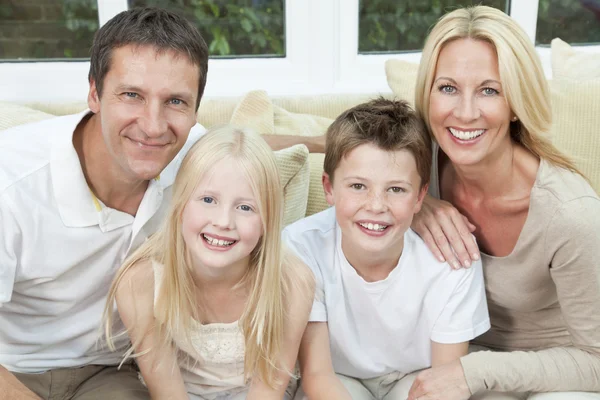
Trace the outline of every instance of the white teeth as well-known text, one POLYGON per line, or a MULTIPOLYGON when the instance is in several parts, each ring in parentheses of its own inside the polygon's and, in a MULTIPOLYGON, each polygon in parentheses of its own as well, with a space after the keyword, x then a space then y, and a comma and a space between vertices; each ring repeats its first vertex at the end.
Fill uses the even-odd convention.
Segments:
POLYGON ((470 140, 475 138, 483 134, 485 131, 484 129, 468 131, 463 131, 452 128, 448 128, 452 135, 457 138, 461 140, 470 140))
POLYGON ((209 237, 203 234, 204 239, 211 245, 216 246, 226 247, 234 243, 234 241, 228 241, 216 239, 209 237))
POLYGON ((382 231, 388 227, 387 225, 383 225, 370 223, 359 223, 361 226, 369 230, 378 231, 382 231))

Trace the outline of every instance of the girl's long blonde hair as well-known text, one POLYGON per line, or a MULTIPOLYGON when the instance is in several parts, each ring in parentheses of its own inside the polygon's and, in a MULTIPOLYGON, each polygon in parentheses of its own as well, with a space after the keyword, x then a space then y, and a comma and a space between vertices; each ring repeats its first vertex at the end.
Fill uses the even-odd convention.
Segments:
MULTIPOLYGON (((245 338, 245 378, 256 377, 271 386, 276 384, 276 373, 284 368, 279 360, 282 348, 283 332, 287 308, 283 295, 290 284, 289 269, 281 266, 288 263, 288 256, 283 254, 280 234, 283 220, 283 194, 275 158, 270 148, 259 135, 247 130, 228 126, 210 130, 191 148, 182 163, 174 183, 171 203, 164 222, 158 231, 127 259, 117 274, 110 289, 105 310, 105 333, 110 347, 114 348, 111 337, 113 320, 111 316, 118 287, 127 271, 142 260, 152 260, 165 267, 159 291, 155 296, 154 314, 156 331, 161 339, 161 345, 170 346, 176 341, 184 340, 191 345, 191 319, 200 320, 201 306, 197 304, 194 282, 186 246, 181 232, 183 211, 193 192, 205 173, 220 160, 229 158, 235 161, 249 182, 258 203, 258 211, 262 219, 263 234, 256 248, 252 251, 248 270, 240 284, 249 287, 248 299, 239 323, 245 338)), ((134 350, 139 343, 134 343, 124 357, 135 357, 134 350)))
POLYGON ((493 45, 497 53, 500 77, 509 107, 519 120, 511 123, 511 138, 523 146, 536 156, 544 159, 555 165, 583 175, 569 158, 563 154, 544 136, 548 136, 552 125, 552 113, 549 89, 541 64, 534 47, 527 35, 513 19, 498 9, 486 6, 474 6, 455 10, 443 16, 433 28, 428 37, 424 47, 419 67, 415 91, 415 106, 417 111, 425 121, 430 131, 429 116, 430 95, 440 52, 445 45, 451 41, 466 38, 485 41, 493 45))

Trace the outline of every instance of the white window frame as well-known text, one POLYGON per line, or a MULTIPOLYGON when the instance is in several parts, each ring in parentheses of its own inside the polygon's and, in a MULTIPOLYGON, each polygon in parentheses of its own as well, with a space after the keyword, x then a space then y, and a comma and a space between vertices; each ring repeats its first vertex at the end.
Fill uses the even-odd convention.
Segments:
MULTIPOLYGON (((287 0, 285 9, 286 23, 286 56, 281 58, 210 59, 209 74, 205 97, 239 96, 251 90, 262 89, 274 96, 286 96, 328 93, 388 93, 389 89, 385 77, 384 64, 387 59, 394 58, 419 63, 421 52, 411 52, 395 54, 364 55, 358 54, 358 36, 359 0, 287 0)), ((80 61, 52 62, 39 61, 35 62, 0 62, 0 100, 20 103, 51 102, 76 102, 85 101, 88 88, 87 76, 90 62, 80 61)), ((512 1, 510 14, 525 30, 531 39, 535 42, 538 0, 512 1)), ((127 0, 97 0, 100 26, 127 7, 127 0)), ((547 76, 551 78, 550 48, 537 47, 547 76)), ((579 46, 582 51, 600 52, 600 46, 579 46)))

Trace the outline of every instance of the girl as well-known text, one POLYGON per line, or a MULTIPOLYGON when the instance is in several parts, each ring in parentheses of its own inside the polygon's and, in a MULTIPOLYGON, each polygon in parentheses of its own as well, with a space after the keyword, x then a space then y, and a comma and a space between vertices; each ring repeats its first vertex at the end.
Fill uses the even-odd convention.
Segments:
POLYGON ((282 249, 280 238, 283 211, 282 190, 273 153, 260 136, 238 128, 225 127, 211 130, 192 147, 182 163, 174 184, 172 203, 163 226, 126 261, 113 282, 105 311, 107 340, 111 347, 111 312, 115 299, 119 313, 133 344, 124 357, 135 357, 143 378, 153 398, 166 399, 203 399, 290 399, 293 395, 295 379, 288 385, 296 361, 300 340, 306 325, 314 294, 313 277, 306 266, 282 249))

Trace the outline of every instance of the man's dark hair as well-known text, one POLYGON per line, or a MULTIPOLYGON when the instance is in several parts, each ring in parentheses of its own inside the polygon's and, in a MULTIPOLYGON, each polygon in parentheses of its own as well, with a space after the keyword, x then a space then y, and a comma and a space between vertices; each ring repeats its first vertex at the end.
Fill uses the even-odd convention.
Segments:
POLYGON ((110 68, 112 52, 115 49, 128 45, 153 46, 158 52, 173 50, 187 57, 194 64, 198 66, 199 72, 198 98, 196 104, 197 109, 203 94, 207 77, 209 52, 206 43, 196 28, 182 16, 167 10, 153 7, 135 8, 120 13, 111 19, 96 32, 91 49, 90 69, 88 79, 95 82, 98 94, 102 95, 103 81, 110 68))

